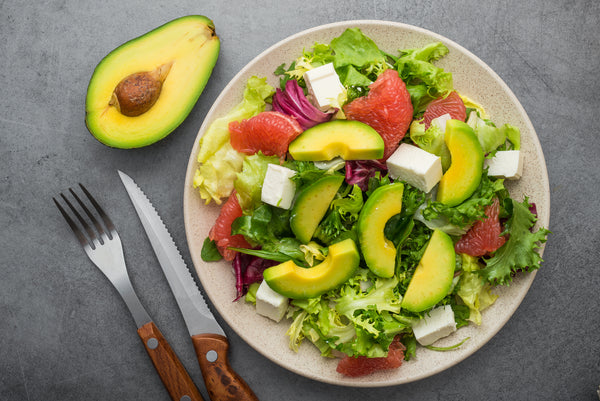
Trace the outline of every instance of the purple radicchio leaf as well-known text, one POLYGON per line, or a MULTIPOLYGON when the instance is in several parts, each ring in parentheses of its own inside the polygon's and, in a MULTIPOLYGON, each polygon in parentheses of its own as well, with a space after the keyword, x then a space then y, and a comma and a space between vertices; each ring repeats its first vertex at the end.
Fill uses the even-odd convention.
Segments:
POLYGON ((323 122, 329 121, 333 116, 337 110, 331 112, 325 113, 321 111, 309 102, 302 89, 295 80, 290 80, 286 82, 285 90, 277 89, 272 102, 273 110, 280 112, 295 118, 304 130, 323 122))
POLYGON ((238 252, 233 261, 233 267, 236 279, 236 297, 233 301, 237 301, 247 293, 249 285, 256 282, 261 282, 263 279, 263 271, 269 267, 279 264, 279 262, 273 261, 250 255, 245 254, 238 252))
POLYGON ((359 186, 362 191, 367 191, 370 178, 375 176, 376 172, 387 172, 387 166, 384 162, 377 160, 355 160, 351 161, 346 161, 345 171, 346 169, 345 181, 351 185, 355 184, 359 186))

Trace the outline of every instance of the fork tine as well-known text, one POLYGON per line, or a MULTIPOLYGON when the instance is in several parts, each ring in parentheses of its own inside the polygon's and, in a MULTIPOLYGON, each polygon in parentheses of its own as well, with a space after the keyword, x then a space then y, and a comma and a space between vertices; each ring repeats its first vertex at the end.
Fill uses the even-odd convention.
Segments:
MULTIPOLYGON (((61 193, 61 196, 66 203, 69 207, 72 212, 77 218, 87 233, 91 241, 90 245, 95 246, 97 241, 99 241, 98 237, 96 234, 87 222, 68 199, 65 195, 61 193)), ((83 208, 85 209, 85 206, 79 201, 83 208)), ((77 196, 75 195, 75 196, 77 200, 77 196)), ((71 193, 73 193, 72 191, 71 189, 71 193)))
MULTIPOLYGON (((101 238, 106 235, 104 229, 96 217, 92 214, 88 208, 76 193, 75 193, 73 189, 69 188, 69 190, 80 206, 94 225, 99 233, 101 238)), ((95 240, 95 235, 90 227, 89 232, 95 240)), ((84 224, 86 223, 81 222, 84 224)))
MULTIPOLYGON (((53 196, 53 201, 59 210, 78 239, 82 246, 90 246, 87 239, 76 224, 67 213, 56 199, 53 196)), ((64 199, 64 194, 63 197, 64 199)))
POLYGON ((79 182, 79 185, 97 211, 104 222, 108 230, 110 235, 116 232, 115 226, 114 225, 109 217, 98 203, 85 187, 79 182))

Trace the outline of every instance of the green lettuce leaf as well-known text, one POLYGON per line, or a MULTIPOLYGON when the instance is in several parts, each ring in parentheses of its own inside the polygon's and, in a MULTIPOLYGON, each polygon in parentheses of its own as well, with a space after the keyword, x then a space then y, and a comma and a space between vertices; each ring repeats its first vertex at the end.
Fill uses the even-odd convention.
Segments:
POLYGON ((505 203, 510 202, 512 206, 512 214, 505 224, 505 229, 502 235, 507 235, 508 239, 505 244, 496 251, 493 257, 484 260, 486 267, 477 271, 486 281, 495 284, 510 284, 513 274, 519 271, 525 271, 530 272, 539 268, 543 260, 539 254, 540 243, 544 243, 551 232, 544 227, 532 233, 531 229, 537 220, 536 216, 529 210, 531 206, 526 197, 522 203, 507 199, 505 203))
POLYGON ((438 124, 431 124, 427 131, 425 128, 425 124, 417 120, 416 120, 411 123, 409 133, 411 140, 422 149, 441 158, 442 167, 445 172, 448 169, 451 163, 451 157, 450 152, 444 140, 445 133, 438 124))
POLYGON ((354 230, 355 223, 358 221, 359 213, 363 206, 363 197, 361 189, 356 185, 348 186, 340 193, 336 194, 336 198, 331 203, 330 208, 323 220, 316 229, 314 236, 326 244, 330 245, 341 240, 348 238, 348 233, 354 230))
POLYGON ((496 193, 505 191, 504 182, 502 179, 492 179, 488 176, 486 171, 484 171, 481 180, 480 184, 473 194, 466 200, 462 203, 456 206, 450 207, 440 202, 434 201, 428 201, 428 205, 422 212, 423 217, 427 220, 432 220, 440 218, 446 218, 450 224, 462 228, 472 225, 475 221, 480 220, 485 218, 485 207, 491 204, 496 193))
POLYGON ((232 148, 229 141, 230 136, 228 128, 229 122, 247 119, 265 110, 266 101, 274 92, 274 88, 266 83, 266 78, 251 77, 247 82, 242 101, 227 114, 215 120, 208 128, 200 141, 200 147, 197 160, 199 164, 194 176, 193 185, 200 192, 202 199, 205 199, 207 204, 212 200, 221 205, 221 199, 229 196, 232 192, 237 175, 242 169, 244 155, 237 152, 232 148))
POLYGON ((506 132, 498 128, 489 120, 485 120, 479 117, 477 111, 471 111, 467 120, 467 124, 472 127, 476 134, 485 154, 495 151, 500 146, 505 144, 506 140, 506 132))
POLYGON ((423 111, 428 102, 452 90, 453 86, 452 74, 443 70, 444 69, 435 66, 432 62, 437 60, 446 55, 449 51, 447 47, 440 42, 435 42, 420 48, 406 49, 400 51, 400 56, 395 63, 395 67, 398 71, 403 81, 407 83, 407 88, 411 96, 415 115, 423 111))
POLYGON ((234 182, 234 187, 236 191, 239 203, 243 211, 248 212, 252 210, 261 203, 261 198, 262 186, 266 173, 268 164, 275 164, 279 165, 279 158, 276 156, 266 156, 260 153, 244 157, 242 172, 237 173, 237 178, 234 182))
POLYGON ((260 283, 256 282, 255 283, 251 283, 248 288, 248 290, 245 296, 245 301, 249 303, 256 304, 256 294, 260 285, 260 283))
POLYGON ((505 124, 500 128, 505 131, 507 139, 512 145, 512 149, 516 150, 520 150, 520 132, 519 128, 516 127, 509 124, 505 124))
POLYGON ((477 136, 485 154, 491 154, 493 155, 496 150, 502 150, 510 148, 516 150, 520 150, 520 130, 516 127, 508 124, 498 127, 491 121, 492 120, 481 118, 477 110, 471 110, 466 123, 473 128, 477 136), (507 146, 506 140, 508 139, 510 146, 507 146))
POLYGON ((288 260, 292 260, 299 265, 306 265, 303 252, 300 248, 301 243, 294 237, 289 224, 290 211, 271 206, 267 204, 262 203, 250 214, 244 215, 236 219, 232 224, 232 235, 242 234, 252 246, 260 246, 262 249, 249 249, 231 248, 242 253, 280 262, 284 262, 288 260))
MULTIPOLYGON (((296 79, 302 87, 306 87, 303 77, 305 72, 328 63, 333 63, 342 84, 347 88, 353 88, 354 95, 359 91, 365 94, 369 86, 381 72, 388 68, 387 57, 370 38, 365 35, 357 28, 351 28, 344 31, 340 36, 333 39, 329 45, 325 44, 315 43, 310 51, 305 50, 300 57, 292 62, 287 69, 284 63, 276 69, 275 74, 280 76, 280 83, 282 90, 287 80, 296 79)), ((357 96, 352 95, 352 99, 357 96)))
POLYGON ((341 81, 344 86, 368 86, 381 72, 387 68, 385 55, 371 39, 362 33, 361 29, 355 28, 351 28, 345 30, 340 36, 332 40, 330 45, 334 53, 333 64, 340 77, 341 81))
POLYGON ((203 246, 201 250, 201 256, 202 260, 209 262, 210 261, 217 261, 222 259, 222 256, 219 251, 216 245, 216 242, 211 240, 207 237, 204 241, 203 246))
POLYGON ((466 254, 461 254, 463 271, 461 274, 459 282, 456 288, 456 293, 464 303, 469 308, 470 312, 468 319, 478 325, 482 323, 481 311, 494 303, 498 296, 491 292, 491 285, 485 282, 481 275, 475 273, 483 267, 478 263, 478 258, 470 256, 466 254))

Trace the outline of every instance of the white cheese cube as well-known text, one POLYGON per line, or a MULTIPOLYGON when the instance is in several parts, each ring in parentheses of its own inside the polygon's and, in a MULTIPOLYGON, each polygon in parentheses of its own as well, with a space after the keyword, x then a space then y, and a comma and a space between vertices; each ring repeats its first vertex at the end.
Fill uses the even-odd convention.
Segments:
POLYGON ((295 195, 295 184, 290 178, 295 175, 295 171, 279 165, 273 164, 268 164, 265 178, 263 182, 261 194, 261 200, 265 203, 284 209, 290 209, 295 195))
POLYGON ((345 92, 345 88, 341 83, 339 78, 333 66, 333 63, 329 63, 310 70, 304 73, 303 77, 305 81, 308 90, 316 106, 323 111, 326 111, 338 103, 338 97, 345 92))
POLYGON ((261 315, 269 318, 277 322, 278 322, 283 318, 288 306, 288 298, 276 292, 269 287, 266 281, 263 280, 256 293, 256 312, 261 315))
POLYGON ((440 180, 443 174, 441 162, 441 158, 417 147, 409 144, 401 144, 399 148, 388 158, 386 162, 389 172, 390 177, 397 180, 404 181, 417 188, 425 192, 429 192, 440 180))
POLYGON ((454 314, 450 305, 445 305, 433 309, 415 324, 412 327, 416 340, 422 345, 429 345, 442 338, 447 336, 456 331, 456 323, 454 318, 454 314))
POLYGON ((484 167, 489 167, 488 175, 508 179, 518 179, 522 176, 523 164, 521 152, 517 150, 511 150, 507 151, 499 151, 490 159, 485 159, 484 163, 484 167))

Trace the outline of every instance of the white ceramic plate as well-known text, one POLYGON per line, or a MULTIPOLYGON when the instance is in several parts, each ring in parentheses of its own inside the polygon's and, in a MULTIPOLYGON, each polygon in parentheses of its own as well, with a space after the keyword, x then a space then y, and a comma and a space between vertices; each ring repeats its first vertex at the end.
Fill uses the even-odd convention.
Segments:
POLYGON ((384 371, 358 378, 348 378, 336 372, 337 359, 324 359, 310 342, 304 341, 298 353, 291 351, 285 333, 291 321, 284 320, 278 324, 255 313, 254 307, 242 301, 232 302, 235 297, 235 281, 230 263, 226 262, 205 263, 200 256, 202 245, 218 214, 219 208, 216 204, 205 205, 191 183, 197 166, 198 141, 213 120, 225 114, 240 101, 247 79, 254 75, 266 77, 275 88, 279 82, 273 71, 282 63, 288 64, 316 42, 328 43, 347 28, 358 27, 382 49, 394 55, 399 49, 423 46, 434 41, 442 41, 451 52, 436 64, 453 73, 455 89, 484 106, 491 119, 498 124, 510 123, 521 129, 525 166, 521 180, 508 184, 512 197, 520 201, 525 193, 536 203, 539 215, 538 226, 548 227, 550 203, 548 177, 542 150, 532 124, 518 100, 500 77, 479 59, 461 46, 446 38, 426 30, 405 24, 381 21, 360 20, 329 24, 304 31, 290 37, 265 50, 240 71, 225 88, 210 110, 200 130, 188 164, 184 193, 184 214, 186 234, 193 262, 206 293, 219 313, 235 332, 261 354, 290 371, 315 380, 344 386, 373 387, 401 384, 424 378, 449 368, 475 352, 493 337, 511 317, 526 294, 534 278, 534 274, 518 275, 509 287, 500 287, 494 291, 500 298, 484 312, 482 326, 469 325, 435 345, 454 345, 466 337, 471 337, 462 347, 450 352, 436 352, 421 348, 417 348, 417 356, 397 369, 384 371))

